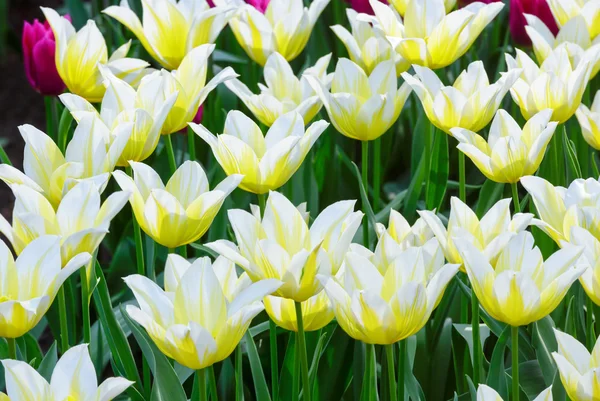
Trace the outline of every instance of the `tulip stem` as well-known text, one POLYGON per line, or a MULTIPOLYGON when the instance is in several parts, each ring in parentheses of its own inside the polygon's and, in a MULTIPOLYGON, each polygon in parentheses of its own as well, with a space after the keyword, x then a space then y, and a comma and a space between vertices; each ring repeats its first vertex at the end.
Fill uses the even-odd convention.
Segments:
MULTIPOLYGON (((132 209, 132 219, 136 252, 137 273, 140 275, 145 276, 144 256, 143 249, 142 238, 140 226, 132 209)), ((133 173, 131 166, 126 167, 127 174, 133 179, 134 178, 133 173)))
POLYGON ((398 346, 399 350, 398 357, 398 401, 404 401, 405 397, 405 372, 404 374, 407 349, 406 346, 406 340, 402 340, 398 342, 398 346))
POLYGON ((189 158, 191 161, 195 161, 196 159, 195 138, 195 134, 191 127, 188 127, 187 132, 189 158))
POLYGON ((514 212, 517 213, 521 212, 521 210, 518 192, 517 183, 516 182, 512 183, 511 182, 511 187, 513 200, 514 206, 514 212))
POLYGON ((59 291, 57 297, 58 297, 59 317, 61 336, 61 350, 63 354, 69 349, 68 322, 67 319, 67 311, 65 295, 64 286, 62 286, 59 291))
POLYGON ((518 344, 519 328, 516 326, 511 326, 511 334, 512 346, 511 350, 512 358, 512 390, 513 396, 512 401, 519 401, 519 393, 520 389, 519 382, 519 377, 518 344))
POLYGON ((14 338, 6 338, 6 341, 8 345, 8 355, 9 359, 17 360, 17 350, 16 339, 14 338))
MULTIPOLYGON (((368 146, 368 141, 362 141, 362 159, 361 163, 362 175, 362 181, 365 191, 368 197, 368 157, 369 153, 368 146)), ((363 242, 365 247, 369 249, 369 233, 367 209, 366 200, 363 205, 363 209, 365 221, 363 225, 363 242)))
POLYGON ((196 378, 198 390, 199 398, 200 401, 206 401, 208 400, 207 395, 206 380, 205 376, 205 369, 200 369, 196 371, 196 378))
POLYGON ((242 352, 241 345, 238 345, 235 350, 235 401, 243 401, 243 382, 242 363, 243 365, 242 356, 242 352))
POLYGON ((459 151, 458 157, 459 167, 459 199, 464 202, 466 202, 466 187, 465 164, 465 156, 463 152, 459 151))
POLYGON ((73 120, 73 118, 69 110, 65 107, 62 112, 58 127, 57 144, 62 153, 65 154, 66 150, 68 134, 73 120))
POLYGON ((479 303, 474 290, 471 293, 472 321, 472 327, 473 349, 473 381, 476 386, 480 383, 481 365, 481 359, 482 361, 481 352, 480 330, 479 321, 480 321, 479 314, 479 303))
POLYGON ((177 168, 175 156, 171 137, 171 134, 167 134, 169 135, 164 135, 166 151, 167 151, 168 160, 171 174, 174 174, 177 168))
POLYGON ((397 401, 397 390, 394 365, 394 344, 389 344, 385 345, 385 349, 387 360, 387 367, 389 387, 389 397, 390 401, 397 401))
POLYGON ((218 392, 216 383, 216 379, 214 369, 214 365, 212 365, 206 370, 208 370, 209 382, 210 387, 209 391, 211 395, 211 399, 214 401, 218 401, 218 392))
POLYGON ((53 141, 57 141, 58 135, 56 125, 58 121, 56 101, 54 96, 44 96, 45 107, 46 121, 46 128, 47 134, 53 141))
POLYGON ((300 360, 301 368, 301 372, 303 384, 303 401, 311 401, 310 381, 309 381, 307 353, 305 341, 305 337, 302 313, 301 304, 300 302, 295 302, 295 307, 298 329, 297 337, 298 339, 298 348, 300 360))
POLYGON ((365 366, 365 370, 362 385, 361 395, 361 399, 365 399, 369 401, 374 401, 378 400, 377 389, 377 372, 376 361, 375 348, 374 344, 366 344, 365 366))
MULTIPOLYGON (((91 341, 91 327, 89 305, 90 307, 90 300, 88 283, 87 268, 85 267, 80 269, 81 291, 82 314, 83 326, 83 342, 88 345, 91 341)), ((95 256, 90 263, 93 268, 95 264, 95 256)))
POLYGON ((278 359, 277 336, 277 327, 274 321, 270 319, 269 322, 269 334, 270 348, 271 370, 272 392, 272 397, 273 401, 277 401, 279 393, 279 368, 278 359))
POLYGON ((261 218, 263 217, 266 206, 266 194, 257 194, 260 212, 261 218))
POLYGON ((12 164, 2 145, 0 143, 0 158, 1 162, 10 166, 12 166, 12 164))
POLYGON ((587 340, 587 347, 590 352, 592 352, 595 344, 596 334, 595 336, 593 322, 594 318, 593 311, 593 303, 590 297, 586 295, 586 318, 587 336, 586 334, 587 340))
POLYGON ((374 192, 373 203, 373 209, 376 214, 379 210, 380 199, 381 191, 381 137, 374 140, 374 153, 373 168, 374 166, 373 175, 373 188, 374 192))

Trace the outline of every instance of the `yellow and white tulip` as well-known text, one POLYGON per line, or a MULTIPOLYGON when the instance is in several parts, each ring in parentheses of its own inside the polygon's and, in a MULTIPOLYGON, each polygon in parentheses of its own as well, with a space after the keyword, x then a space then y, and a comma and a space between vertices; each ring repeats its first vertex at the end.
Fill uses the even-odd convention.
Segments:
POLYGON ((591 39, 595 39, 600 33, 600 2, 593 0, 548 0, 548 4, 553 15, 559 27, 563 27, 569 23, 569 21, 578 16, 582 16, 585 20, 585 24, 590 34, 591 39))
POLYGON ((185 161, 176 171, 165 186, 160 177, 151 167, 142 163, 130 162, 133 172, 133 179, 120 170, 112 173, 120 187, 131 194, 130 201, 136 219, 142 230, 158 243, 169 248, 174 248, 197 241, 207 231, 226 198, 239 184, 244 176, 238 175, 231 175, 216 186, 213 190, 209 190, 209 183, 205 173, 199 163, 191 161, 185 161))
POLYGON ((399 15, 394 15, 392 6, 381 6, 377 0, 369 0, 379 22, 378 27, 383 31, 394 48, 408 63, 436 69, 443 68, 451 64, 466 53, 483 30, 500 11, 504 7, 502 2, 493 2, 489 4, 474 2, 460 9, 447 14, 444 0, 413 0, 408 3, 404 17, 404 25, 399 15))
POLYGON ((195 48, 186 55, 177 70, 170 72, 166 70, 156 71, 145 78, 141 89, 144 95, 137 98, 136 106, 145 110, 155 116, 159 114, 162 107, 173 95, 177 94, 177 98, 162 127, 162 134, 170 134, 184 129, 193 119, 209 93, 219 84, 227 80, 237 77, 237 75, 231 67, 227 67, 220 71, 207 83, 208 60, 215 47, 212 43, 195 48), (157 96, 151 96, 155 91, 159 91, 157 96))
POLYGON ((319 277, 332 303, 338 325, 351 337, 369 344, 393 344, 418 332, 425 324, 440 301, 447 285, 460 268, 458 264, 445 264, 437 240, 433 239, 422 247, 411 247, 399 253, 386 264, 377 263, 368 249, 356 245, 352 251, 347 253, 342 273, 337 277, 319 277))
POLYGON ((37 325, 49 308, 65 280, 72 274, 91 260, 91 255, 87 253, 80 253, 69 259, 61 259, 60 236, 43 235, 30 242, 22 251, 15 262, 10 249, 0 240, 0 337, 9 338, 16 338, 21 337, 37 325))
POLYGON ((140 41, 148 53, 165 68, 171 70, 179 68, 184 57, 193 49, 201 45, 214 43, 218 36, 235 12, 235 7, 217 6, 211 8, 205 0, 188 1, 184 0, 173 1, 169 0, 142 0, 143 20, 141 21, 129 5, 127 0, 122 0, 120 6, 110 6, 102 12, 116 19, 128 28, 140 41))
POLYGON ((0 215, 0 230, 11 243, 16 253, 20 254, 30 242, 43 235, 59 235, 61 239, 61 251, 63 261, 67 261, 82 252, 93 254, 109 231, 110 222, 128 201, 129 193, 121 191, 114 192, 101 205, 101 198, 97 187, 92 181, 83 181, 74 186, 61 201, 57 208, 56 212, 50 203, 44 196, 28 187, 16 184, 11 186, 15 199, 11 226, 5 218, 0 215))
MULTIPOLYGON (((301 303, 301 308, 304 332, 315 331, 324 327, 332 321, 334 317, 333 308, 324 290, 316 295, 301 303)), ((291 299, 275 296, 266 296, 263 300, 265 310, 269 316, 278 326, 290 331, 298 332, 297 318, 295 310, 295 302, 291 299)))
POLYGON ((510 91, 513 99, 519 107, 524 118, 529 119, 542 110, 553 109, 552 121, 557 121, 562 124, 572 116, 580 105, 584 92, 591 75, 593 65, 586 55, 577 60, 571 59, 565 46, 560 46, 553 50, 539 67, 527 54, 519 49, 516 49, 516 59, 506 53, 506 62, 509 70, 518 69, 522 71, 520 77, 512 87, 510 91))
POLYGON ((104 65, 120 78, 135 86, 144 74, 149 64, 145 60, 126 58, 131 45, 131 41, 118 48, 109 58, 105 39, 93 20, 89 20, 85 26, 77 32, 69 20, 61 16, 53 9, 42 7, 42 10, 54 33, 56 44, 55 60, 58 73, 70 92, 80 96, 93 103, 101 101, 106 89, 104 85, 102 76, 98 67, 104 65))
POLYGON ((520 182, 530 195, 534 203, 539 219, 533 219, 532 224, 537 226, 549 236, 560 246, 570 241, 571 228, 575 226, 581 227, 591 232, 594 237, 600 239, 600 182, 594 178, 584 179, 576 179, 566 188, 558 186, 554 186, 543 178, 532 176, 521 177, 520 182))
MULTIPOLYGON (((395 9, 401 16, 405 16, 408 4, 414 0, 390 0, 390 4, 392 4, 395 9)), ((446 13, 450 13, 455 6, 457 2, 456 0, 444 0, 444 4, 446 13)))
MULTIPOLYGON (((7 393, 7 398, 12 401, 23 400, 57 401, 70 400, 93 401, 110 401, 117 397, 131 386, 134 382, 118 377, 108 378, 98 386, 96 371, 91 359, 87 344, 81 344, 70 349, 63 354, 54 367, 49 384, 35 369, 25 362, 14 360, 2 360, 5 372, 7 393)), ((0 393, 0 399, 2 399, 2 393, 0 393)))
MULTIPOLYGON (((502 397, 493 389, 487 385, 481 384, 477 390, 477 401, 503 401, 502 397)), ((553 401, 552 386, 551 386, 541 392, 535 397, 533 401, 553 401)))
MULTIPOLYGON (((263 280, 249 285, 230 299, 216 272, 216 266, 212 265, 208 257, 196 259, 193 263, 187 265, 180 263, 167 263, 165 271, 165 291, 147 277, 139 275, 128 276, 124 280, 134 294, 139 306, 127 305, 126 312, 146 330, 161 352, 186 367, 197 370, 210 366, 228 357, 235 349, 248 328, 253 318, 264 309, 260 299, 278 289, 282 282, 275 280, 263 280)), ((235 266, 229 266, 234 269, 228 273, 235 275, 235 266)))
POLYGON ((83 98, 73 94, 63 94, 59 96, 61 100, 69 110, 76 121, 80 121, 90 113, 98 116, 100 121, 95 120, 97 124, 103 123, 106 128, 101 130, 110 132, 111 138, 120 135, 128 135, 129 139, 118 159, 116 165, 121 167, 128 166, 128 161, 143 161, 153 153, 158 144, 162 127, 177 98, 178 93, 173 93, 154 109, 147 110, 139 106, 149 104, 142 99, 162 99, 159 86, 148 84, 144 77, 137 90, 108 71, 103 71, 106 78, 107 90, 102 100, 100 113, 88 102, 83 98))
POLYGON ((415 77, 407 73, 401 74, 404 79, 412 88, 420 99, 426 114, 431 123, 448 134, 452 135, 451 129, 457 127, 476 132, 480 131, 489 124, 505 96, 519 77, 520 71, 512 71, 503 75, 499 80, 491 85, 482 61, 475 61, 469 65, 467 69, 461 73, 452 86, 444 86, 440 79, 435 72, 428 68, 415 65, 415 77))
POLYGON ((417 212, 433 232, 440 244, 442 250, 447 261, 451 263, 462 264, 463 260, 457 248, 454 238, 460 231, 464 236, 467 232, 472 243, 490 259, 494 259, 512 237, 526 229, 531 223, 533 215, 528 213, 516 213, 511 219, 510 210, 511 199, 505 199, 498 201, 480 220, 469 206, 456 197, 451 197, 451 208, 447 230, 441 220, 434 212, 425 210, 417 212))
POLYGON ((361 67, 348 59, 342 58, 337 63, 330 91, 320 82, 311 76, 307 76, 308 81, 318 93, 328 113, 331 122, 340 133, 351 138, 363 141, 375 140, 386 132, 397 120, 410 92, 410 88, 406 83, 398 88, 395 66, 394 62, 390 60, 381 62, 368 77, 361 67))
POLYGON ((260 94, 253 94, 245 84, 237 79, 226 81, 225 85, 239 98, 259 121, 269 127, 282 115, 293 111, 297 112, 303 117, 305 124, 309 123, 321 109, 322 103, 318 96, 306 80, 305 75, 310 75, 316 77, 328 88, 333 74, 327 74, 327 68, 331 58, 331 54, 321 57, 314 66, 307 68, 299 79, 297 78, 288 62, 280 54, 275 52, 269 56, 264 68, 264 75, 265 85, 259 84, 260 94))
POLYGON ((474 292, 482 306, 493 318, 514 327, 523 326, 544 318, 556 308, 565 296, 572 283, 580 277, 586 267, 575 264, 583 253, 583 248, 570 245, 558 250, 544 262, 540 249, 536 247, 531 233, 524 231, 512 237, 493 261, 479 249, 464 232, 457 232, 454 241, 462 259, 474 292))
POLYGON ((592 104, 589 109, 583 102, 576 111, 576 116, 581 128, 582 134, 586 142, 592 147, 597 150, 600 150, 600 91, 598 91, 595 96, 592 104))
POLYGON ((211 148, 215 157, 227 175, 242 174, 244 177, 239 187, 253 193, 262 194, 278 189, 287 182, 298 169, 313 145, 329 124, 323 120, 313 123, 305 130, 303 119, 301 115, 294 111, 281 115, 269 129, 265 137, 257 124, 239 111, 231 111, 226 118, 223 134, 215 136, 202 125, 190 124, 192 128, 211 148))
POLYGON ((579 261, 589 266, 582 275, 579 280, 587 295, 596 305, 600 305, 600 241, 587 230, 581 227, 573 226, 570 232, 570 242, 575 245, 584 247, 584 257, 579 261))
POLYGON ((600 397, 600 341, 596 341, 594 348, 590 354, 586 347, 569 334, 554 329, 554 331, 558 345, 558 352, 553 352, 552 354, 557 366, 561 381, 570 399, 580 401, 597 401, 600 397))
POLYGON ((43 132, 30 125, 19 126, 19 130, 25 142, 23 169, 24 173, 13 167, 6 164, 0 164, 0 178, 9 185, 16 184, 25 185, 44 195, 56 209, 62 199, 73 186, 82 181, 92 181, 102 193, 108 180, 129 140, 132 130, 131 123, 121 124, 112 135, 97 115, 93 113, 82 115, 67 148, 64 156, 56 144, 43 132))
MULTIPOLYGON (((309 7, 305 7, 303 0, 270 0, 264 14, 251 5, 239 0, 236 14, 231 19, 229 24, 239 44, 250 58, 257 63, 264 66, 269 56, 275 52, 279 53, 288 61, 295 59, 304 49, 318 18, 330 0, 315 0, 311 2, 309 7)), ((222 3, 216 0, 216 4, 222 3)))
POLYGON ((322 288, 317 278, 318 274, 327 276, 337 273, 353 238, 360 225, 363 213, 358 211, 353 212, 355 201, 341 201, 328 206, 315 219, 309 230, 308 217, 304 206, 297 208, 280 193, 270 192, 262 219, 255 207, 251 213, 238 209, 229 209, 228 214, 238 245, 226 240, 221 240, 205 245, 233 261, 247 272, 252 281, 274 278, 284 283, 274 295, 300 302, 306 301, 320 292, 322 288))
POLYGON ((359 14, 351 8, 347 8, 346 12, 351 29, 351 33, 343 25, 335 25, 330 27, 336 35, 344 44, 351 60, 358 65, 369 75, 379 63, 385 60, 391 60, 395 62, 396 68, 396 74, 399 75, 410 68, 410 64, 399 55, 392 47, 389 42, 379 29, 375 29, 369 21, 377 22, 373 17, 367 17, 363 14, 359 14))
POLYGON ((487 142, 483 137, 469 130, 458 128, 451 129, 452 134, 459 142, 458 149, 467 155, 484 175, 492 181, 503 183, 517 183, 521 177, 535 174, 541 163, 548 145, 557 127, 557 122, 550 122, 553 110, 547 109, 539 112, 526 122, 522 130, 512 116, 502 109, 498 111, 491 125, 487 142))

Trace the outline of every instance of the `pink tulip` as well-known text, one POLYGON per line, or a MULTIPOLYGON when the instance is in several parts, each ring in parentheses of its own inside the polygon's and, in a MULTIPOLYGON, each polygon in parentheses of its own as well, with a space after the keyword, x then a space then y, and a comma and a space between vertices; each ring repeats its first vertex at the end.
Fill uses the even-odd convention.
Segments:
POLYGON ((194 123, 199 124, 202 122, 203 114, 203 105, 200 105, 200 106, 193 120, 194 123))
MULTIPOLYGON (((359 13, 364 13, 372 15, 374 14, 373 10, 368 0, 348 0, 352 8, 359 13)), ((380 2, 387 3, 387 1, 385 0, 379 0, 380 2)))
POLYGON ((59 95, 64 91, 65 86, 57 71, 55 61, 55 50, 56 46, 53 32, 48 23, 41 24, 36 18, 32 25, 25 20, 23 31, 22 40, 22 44, 25 72, 28 80, 32 87, 38 92, 44 95, 59 95))
POLYGON ((266 13, 265 12, 269 3, 269 0, 246 0, 246 2, 254 7, 259 11, 262 13, 266 13))
POLYGON ((465 6, 474 2, 481 2, 487 4, 489 4, 493 2, 499 2, 503 0, 458 0, 459 9, 465 6))
POLYGON ((535 15, 542 20, 555 36, 557 34, 559 29, 548 5, 547 0, 510 0, 510 20, 509 22, 511 35, 515 43, 525 46, 531 46, 531 41, 525 29, 527 22, 524 13, 535 15))

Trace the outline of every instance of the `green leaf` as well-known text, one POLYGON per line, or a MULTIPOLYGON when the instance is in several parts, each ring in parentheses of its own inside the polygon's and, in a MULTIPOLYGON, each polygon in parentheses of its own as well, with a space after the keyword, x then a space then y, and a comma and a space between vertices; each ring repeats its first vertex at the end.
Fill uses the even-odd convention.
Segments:
POLYGON ((352 163, 359 185, 360 192, 361 196, 361 200, 366 209, 367 218, 369 219, 370 228, 374 230, 376 226, 377 221, 371 205, 369 201, 368 197, 358 166, 354 163, 352 163))
POLYGON ((131 330, 152 372, 154 380, 151 400, 162 401, 187 401, 187 397, 177 375, 170 362, 165 355, 160 352, 153 342, 139 325, 131 319, 121 306, 121 312, 127 324, 131 330))
POLYGON ((66 0, 66 5, 68 9, 74 27, 77 31, 84 26, 89 18, 88 13, 84 5, 84 2, 80 0, 66 0))
POLYGON ((440 132, 436 132, 434 139, 431 157, 431 166, 428 183, 426 191, 426 201, 427 209, 432 210, 439 210, 444 198, 446 192, 449 174, 449 155, 447 134, 440 132))
POLYGON ((554 327, 554 322, 550 316, 546 316, 546 317, 534 323, 533 324, 533 345, 536 351, 536 355, 540 365, 540 367, 544 376, 545 384, 548 386, 552 384, 556 375, 557 369, 551 353, 556 351, 558 347, 553 329, 554 327))
POLYGON ((414 217, 417 207, 417 203, 421 193, 426 177, 426 170, 425 166, 426 164, 426 160, 425 153, 422 153, 421 159, 413 176, 411 180, 410 184, 408 188, 403 210, 403 214, 407 219, 414 217))
POLYGON ((501 199, 503 194, 504 188, 504 184, 495 182, 487 179, 484 183, 482 188, 479 193, 479 198, 477 202, 476 210, 476 215, 480 218, 497 202, 501 199))
MULTIPOLYGON (((453 324, 455 330, 464 338, 467 343, 469 350, 471 361, 473 361, 473 345, 472 324, 453 324)), ((483 352, 483 347, 487 338, 490 336, 490 328, 484 324, 480 324, 479 334, 480 340, 481 351, 483 352)))
POLYGON ((511 335, 511 327, 507 325, 499 337, 497 342, 494 348, 490 362, 490 366, 486 382, 489 386, 497 390, 501 397, 506 400, 508 397, 509 392, 506 378, 505 360, 505 352, 507 343, 511 335))
POLYGON ((569 139, 563 124, 563 140, 564 148, 566 152, 567 165, 571 174, 576 178, 582 178, 583 176, 577 154, 575 146, 572 140, 569 139))
POLYGON ((271 401, 271 397, 268 388, 256 346, 253 338, 249 331, 244 336, 244 341, 246 345, 249 360, 256 394, 256 399, 263 401, 271 401))
POLYGON ((49 382, 50 380, 55 366, 58 361, 57 347, 57 343, 55 340, 52 345, 48 350, 37 369, 38 373, 45 379, 49 382))

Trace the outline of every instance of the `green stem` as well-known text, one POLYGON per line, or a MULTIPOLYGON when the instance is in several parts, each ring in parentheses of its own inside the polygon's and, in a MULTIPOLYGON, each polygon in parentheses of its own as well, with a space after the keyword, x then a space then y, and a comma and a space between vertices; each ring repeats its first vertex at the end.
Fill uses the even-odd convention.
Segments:
POLYGON ((69 349, 68 322, 67 317, 67 313, 66 300, 65 295, 64 286, 62 286, 59 291, 57 296, 58 298, 59 314, 59 318, 61 334, 61 350, 63 354, 69 349))
POLYGON ((269 320, 269 334, 270 348, 271 370, 272 392, 272 397, 273 401, 277 401, 279 393, 279 367, 278 358, 277 335, 277 326, 273 320, 269 320))
POLYGON ((8 353, 9 359, 16 360, 17 360, 17 350, 16 339, 14 338, 6 338, 6 339, 8 346, 8 353))
POLYGON ((405 368, 406 355, 407 353, 406 340, 402 340, 398 342, 399 353, 398 351, 398 401, 404 401, 405 397, 405 382, 404 378, 405 374, 404 372, 405 368))
MULTIPOLYGON (((141 231, 140 227, 132 208, 132 218, 134 235, 136 254, 137 274, 145 276, 144 255, 143 248, 141 231)), ((133 179, 133 172, 131 167, 127 166, 126 170, 128 175, 133 179)))
POLYGON ((207 392, 205 376, 205 369, 201 369, 196 371, 196 379, 198 387, 199 399, 201 401, 206 401, 208 400, 207 396, 207 392))
POLYGON ((174 174, 177 168, 174 151, 172 141, 171 134, 167 135, 164 135, 165 145, 167 152, 168 160, 171 174, 174 174))
POLYGON ((594 321, 593 307, 593 303, 590 297, 586 295, 587 300, 586 301, 586 308, 587 312, 586 314, 586 318, 587 336, 586 334, 587 342, 587 347, 590 352, 593 350, 595 343, 596 336, 594 330, 593 319, 594 321))
POLYGON ((476 387, 480 382, 480 375, 482 371, 482 362, 480 338, 479 313, 479 303, 475 291, 471 291, 472 322, 473 350, 473 380, 476 387))
MULTIPOLYGON (((85 267, 80 269, 81 291, 82 314, 83 326, 83 342, 88 345, 91 341, 91 332, 90 311, 89 309, 90 305, 89 282, 87 274, 87 268, 85 267)), ((95 256, 90 263, 93 268, 95 265, 95 256)))
POLYGON ((62 153, 64 154, 66 150, 67 139, 70 128, 73 121, 73 118, 69 110, 65 107, 61 115, 58 128, 58 137, 57 144, 62 153))
POLYGON ((516 182, 512 183, 511 182, 511 187, 515 213, 517 213, 521 212, 521 210, 518 192, 517 183, 516 182))
POLYGON ((466 188, 465 165, 465 156, 463 152, 459 151, 458 159, 459 163, 459 197, 461 201, 466 202, 466 188))
POLYGON ((381 137, 374 140, 374 153, 373 168, 374 166, 373 175, 373 188, 374 192, 373 205, 373 209, 376 214, 379 210, 381 190, 381 137))
POLYGON ((435 134, 436 129, 434 125, 430 123, 430 127, 429 131, 424 131, 424 147, 425 167, 425 171, 424 176, 426 179, 426 183, 425 194, 429 194, 428 188, 431 181, 430 179, 431 161, 431 153, 432 141, 435 134))
POLYGON ((209 381, 211 398, 213 401, 217 401, 218 399, 218 393, 217 389, 216 380, 214 369, 214 365, 212 365, 208 368, 209 381))
POLYGON ((187 258, 187 245, 183 245, 179 247, 178 246, 178 251, 179 255, 183 257, 183 258, 187 258))
MULTIPOLYGON (((368 156, 369 152, 368 147, 368 141, 362 141, 362 160, 361 164, 362 172, 362 179, 363 185, 367 194, 368 194, 368 156)), ((365 221, 363 225, 363 240, 365 248, 369 248, 369 230, 367 212, 367 204, 363 204, 363 209, 365 221)))
POLYGON ((378 399, 377 390, 377 372, 375 356, 375 350, 373 344, 366 344, 365 365, 365 371, 363 379, 361 394, 361 400, 365 399, 369 401, 375 401, 378 399))
POLYGON ((297 335, 298 341, 298 348, 300 360, 302 381, 303 381, 303 401, 311 401, 311 395, 308 368, 309 370, 308 363, 304 329, 302 313, 301 304, 300 302, 295 302, 295 308, 298 327, 298 331, 297 335))
POLYGON ((512 401, 519 401, 519 393, 520 389, 519 384, 519 373, 518 348, 518 344, 519 328, 514 325, 511 329, 511 334, 512 346, 511 350, 512 358, 512 390, 513 396, 512 401))
POLYGON ((241 345, 238 345, 235 350, 235 401, 243 401, 243 383, 242 362, 243 364, 242 357, 242 352, 241 345))
POLYGON ((188 147, 189 158, 191 161, 195 161, 196 159, 195 138, 195 134, 191 127, 188 127, 187 131, 188 147))
POLYGON ((2 163, 12 166, 12 164, 9 158, 2 145, 0 143, 0 159, 2 163))
POLYGON ((266 206, 267 195, 265 194, 257 194, 260 212, 261 214, 261 218, 264 214, 264 213, 266 206))
POLYGON ((297 401, 300 400, 299 380, 298 373, 300 369, 298 343, 298 335, 296 335, 296 341, 294 345, 294 361, 293 365, 292 386, 292 391, 293 399, 297 401))
POLYGON ((396 381, 394 367, 394 344, 389 344, 385 345, 385 349, 387 361, 387 367, 389 387, 389 396, 390 401, 397 401, 397 394, 396 381))
POLYGON ((58 118, 57 115, 57 110, 56 101, 54 96, 44 96, 45 107, 46 121, 46 133, 54 142, 57 138, 57 131, 56 126, 58 118))

